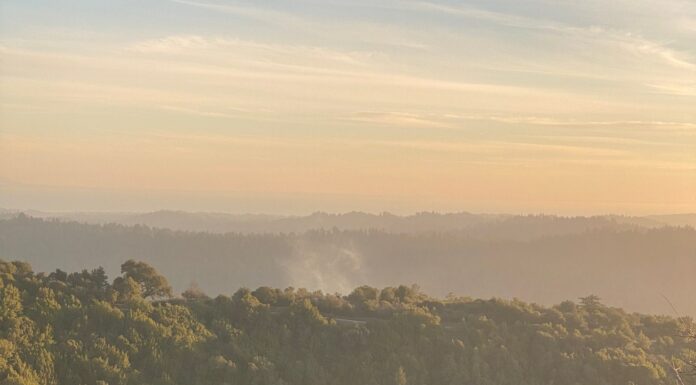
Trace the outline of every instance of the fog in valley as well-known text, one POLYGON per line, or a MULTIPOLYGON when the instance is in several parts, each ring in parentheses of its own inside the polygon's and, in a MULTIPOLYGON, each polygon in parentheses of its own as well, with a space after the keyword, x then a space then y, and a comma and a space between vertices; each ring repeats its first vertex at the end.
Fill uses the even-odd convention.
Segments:
POLYGON ((443 297, 450 293, 477 298, 513 298, 549 305, 594 294, 608 304, 639 312, 673 315, 696 315, 696 302, 692 297, 696 284, 692 278, 696 268, 696 230, 689 224, 696 220, 696 215, 636 217, 618 216, 572 217, 420 213, 412 216, 376 215, 361 213, 333 214, 318 213, 302 217, 284 217, 174 212, 157 212, 142 214, 49 214, 5 212, 0 224, 0 256, 27 261, 39 271, 92 269, 102 265, 110 277, 118 275, 120 265, 128 259, 145 260, 167 276, 178 293, 195 284, 209 295, 230 294, 240 287, 298 287, 346 294, 362 284, 379 287, 417 284, 427 293, 443 297))

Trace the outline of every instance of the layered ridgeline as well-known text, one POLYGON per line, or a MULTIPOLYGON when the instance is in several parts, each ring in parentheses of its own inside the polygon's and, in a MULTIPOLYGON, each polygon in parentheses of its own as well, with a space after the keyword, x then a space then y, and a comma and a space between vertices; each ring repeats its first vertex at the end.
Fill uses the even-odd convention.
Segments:
POLYGON ((551 215, 526 215, 455 213, 441 213, 425 212, 403 216, 388 213, 376 214, 357 212, 334 214, 319 212, 305 216, 280 216, 257 214, 237 214, 173 211, 160 211, 141 213, 81 212, 68 212, 56 213, 31 210, 24 212, 16 210, 0 209, 0 219, 8 219, 23 214, 37 218, 95 224, 106 224, 113 223, 129 226, 138 225, 184 231, 223 233, 233 232, 245 234, 258 233, 300 233, 312 230, 328 229, 351 230, 377 230, 395 233, 448 232, 455 231, 482 238, 525 240, 541 236, 562 235, 597 229, 608 229, 653 228, 665 226, 696 226, 696 214, 637 216, 623 216, 613 215, 582 217, 566 217, 551 215))
POLYGON ((213 294, 234 292, 239 286, 254 287, 265 285, 280 287, 292 286, 346 292, 359 285, 391 286, 403 283, 417 283, 427 292, 440 296, 455 292, 482 298, 498 297, 513 298, 550 305, 567 299, 597 294, 609 305, 652 314, 696 315, 696 303, 691 295, 696 291, 696 231, 692 228, 596 227, 586 229, 569 224, 570 219, 536 218, 537 228, 578 228, 562 235, 547 234, 521 239, 507 237, 503 234, 529 232, 529 221, 518 218, 520 225, 507 224, 506 231, 482 237, 465 231, 401 233, 379 230, 320 230, 288 234, 223 234, 180 232, 141 226, 95 225, 39 219, 22 216, 0 221, 0 258, 28 261, 40 271, 51 271, 59 268, 73 270, 103 266, 109 275, 119 274, 120 264, 131 258, 150 263, 167 276, 177 292, 182 292, 195 281, 204 291, 213 294))
POLYGON ((582 298, 578 303, 567 301, 550 308, 516 301, 486 300, 450 297, 444 300, 430 298, 413 287, 358 288, 346 296, 290 288, 282 290, 262 287, 252 291, 242 288, 230 296, 210 298, 197 289, 187 290, 180 299, 168 299, 172 293, 166 279, 145 263, 129 261, 121 265, 122 274, 111 282, 102 269, 68 274, 62 271, 35 274, 25 262, 0 262, 0 383, 17 385, 100 384, 200 385, 205 384, 387 385, 424 384, 520 385, 529 384, 658 385, 675 384, 680 370, 688 370, 690 361, 696 357, 696 344, 687 336, 694 326, 690 320, 636 314, 603 305, 597 297, 582 298))

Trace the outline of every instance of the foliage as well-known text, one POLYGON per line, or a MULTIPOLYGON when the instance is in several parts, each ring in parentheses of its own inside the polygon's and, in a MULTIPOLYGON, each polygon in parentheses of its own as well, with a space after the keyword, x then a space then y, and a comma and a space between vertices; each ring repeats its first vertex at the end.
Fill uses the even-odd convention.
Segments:
POLYGON ((34 273, 26 263, 0 261, 0 384, 31 385, 83 384, 87 385, 252 384, 340 385, 345 384, 443 384, 513 385, 535 384, 654 385, 675 383, 672 365, 685 366, 696 353, 695 343, 684 334, 694 326, 690 319, 632 314, 606 306, 594 295, 548 308, 518 301, 429 298, 416 287, 403 286, 380 289, 362 286, 345 296, 290 288, 283 290, 263 286, 253 291, 242 289, 230 296, 210 298, 195 287, 183 298, 172 298, 167 280, 145 263, 129 261, 122 266, 122 275, 109 283, 103 269, 77 272, 34 273))

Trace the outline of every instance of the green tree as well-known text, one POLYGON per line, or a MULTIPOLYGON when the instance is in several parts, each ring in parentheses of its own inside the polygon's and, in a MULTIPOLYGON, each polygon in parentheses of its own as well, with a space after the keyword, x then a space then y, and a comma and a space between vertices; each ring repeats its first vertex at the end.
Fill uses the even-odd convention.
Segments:
POLYGON ((121 271, 125 279, 131 279, 140 285, 142 296, 146 298, 172 298, 172 289, 165 277, 161 275, 151 266, 143 262, 137 262, 133 260, 129 260, 121 265, 121 271))

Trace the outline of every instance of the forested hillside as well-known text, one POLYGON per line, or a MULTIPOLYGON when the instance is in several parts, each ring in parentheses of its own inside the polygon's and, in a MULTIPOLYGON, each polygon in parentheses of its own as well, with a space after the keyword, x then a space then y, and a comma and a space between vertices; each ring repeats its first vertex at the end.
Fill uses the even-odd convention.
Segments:
POLYGON ((210 298, 197 289, 188 290, 181 299, 172 299, 168 281, 147 264, 127 260, 121 267, 121 274, 111 282, 101 268, 69 274, 60 270, 50 273, 34 273, 27 263, 0 261, 0 383, 13 385, 104 384, 194 385, 203 384, 389 385, 422 384, 523 385, 527 384, 658 385, 675 384, 674 368, 686 370, 695 353, 696 345, 686 334, 694 325, 690 320, 627 313, 619 309, 608 307, 592 296, 547 307, 515 301, 473 299, 452 297, 442 300, 429 297, 414 287, 359 287, 346 296, 289 288, 281 290, 263 287, 210 298))
POLYGON ((43 272, 60 268, 74 270, 103 266, 109 275, 117 274, 122 263, 129 259, 143 260, 158 268, 169 278, 175 290, 181 292, 196 281, 208 294, 229 293, 241 286, 291 286, 345 292, 364 284, 382 286, 417 283, 430 293, 441 296, 455 292, 483 298, 497 297, 516 298, 548 305, 594 293, 602 297, 608 304, 646 313, 675 314, 665 297, 674 304, 679 314, 696 315, 696 304, 691 296, 696 290, 693 274, 696 269, 696 231, 691 228, 667 228, 622 230, 600 229, 559 236, 547 236, 526 241, 505 239, 483 239, 455 232, 393 233, 382 231, 355 231, 325 230, 288 234, 219 234, 180 232, 141 226, 93 225, 36 219, 24 216, 0 221, 0 254, 3 258, 27 261, 43 272))
MULTIPOLYGON (((243 234, 276 233, 302 233, 314 230, 377 230, 390 233, 454 232, 464 235, 484 239, 494 239, 527 240, 549 236, 576 234, 593 230, 628 230, 638 228, 655 228, 674 224, 685 225, 696 223, 690 215, 647 217, 625 216, 588 216, 524 215, 456 213, 443 213, 425 212, 404 216, 387 213, 375 214, 356 212, 337 214, 319 212, 304 216, 277 216, 254 214, 239 215, 222 213, 195 213, 180 211, 160 211, 144 213, 56 213, 29 211, 25 215, 43 219, 94 224, 118 224, 130 226, 139 225, 183 231, 222 233, 234 232, 243 234)), ((24 212, 0 209, 0 219, 14 218, 24 212)))

